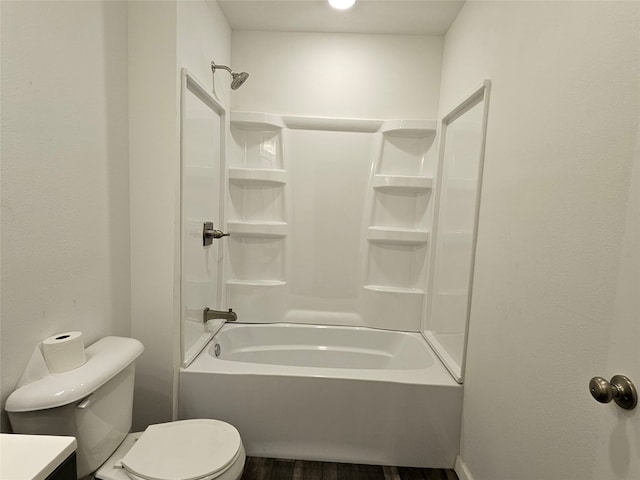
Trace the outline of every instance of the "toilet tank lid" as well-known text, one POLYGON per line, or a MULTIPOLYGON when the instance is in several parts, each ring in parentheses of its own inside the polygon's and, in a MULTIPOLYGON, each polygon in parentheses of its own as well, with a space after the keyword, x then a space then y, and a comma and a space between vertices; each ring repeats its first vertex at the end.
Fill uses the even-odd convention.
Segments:
POLYGON ((58 407, 69 404, 82 399, 95 391, 128 366, 143 352, 144 347, 140 341, 130 338, 110 336, 101 339, 85 349, 86 363, 78 368, 66 372, 48 375, 33 382, 24 385, 15 390, 8 398, 5 405, 5 410, 9 412, 26 412, 58 407))

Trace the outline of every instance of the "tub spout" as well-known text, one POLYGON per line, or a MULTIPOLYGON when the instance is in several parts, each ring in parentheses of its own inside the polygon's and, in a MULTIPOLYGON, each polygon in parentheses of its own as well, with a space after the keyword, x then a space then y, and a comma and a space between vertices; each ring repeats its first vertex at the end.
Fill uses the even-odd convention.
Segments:
POLYGON ((205 324, 208 320, 217 319, 224 319, 225 322, 236 321, 237 319, 237 314, 230 308, 226 311, 220 311, 211 309, 207 307, 203 310, 203 321, 205 324))

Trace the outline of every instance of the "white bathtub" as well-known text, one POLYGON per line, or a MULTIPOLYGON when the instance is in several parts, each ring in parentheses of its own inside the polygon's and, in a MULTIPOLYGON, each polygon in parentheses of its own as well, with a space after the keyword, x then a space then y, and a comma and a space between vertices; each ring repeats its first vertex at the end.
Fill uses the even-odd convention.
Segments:
POLYGON ((298 459, 441 468, 452 468, 459 450, 462 398, 462 387, 456 383, 419 334, 386 331, 363 328, 282 324, 226 324, 188 368, 180 370, 179 418, 217 418, 235 425, 240 431, 248 455, 298 459), (221 348, 219 357, 215 356, 216 344, 221 348))

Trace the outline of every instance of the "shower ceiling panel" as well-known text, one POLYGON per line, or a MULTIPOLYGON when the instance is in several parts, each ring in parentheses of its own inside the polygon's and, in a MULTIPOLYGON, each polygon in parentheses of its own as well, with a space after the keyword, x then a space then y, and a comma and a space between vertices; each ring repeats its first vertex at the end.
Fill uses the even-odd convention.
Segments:
POLYGON ((326 0, 285 1, 277 0, 218 0, 232 30, 348 33, 429 35, 444 35, 464 4, 464 0, 358 0, 353 8, 343 11, 338 11, 330 7, 326 0))

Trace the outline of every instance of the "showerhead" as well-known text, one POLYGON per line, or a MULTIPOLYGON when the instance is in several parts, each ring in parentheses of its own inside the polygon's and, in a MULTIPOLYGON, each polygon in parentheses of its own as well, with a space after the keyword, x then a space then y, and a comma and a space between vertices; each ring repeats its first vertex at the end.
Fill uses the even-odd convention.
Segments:
POLYGON ((236 90, 243 85, 248 78, 249 74, 245 72, 237 73, 233 73, 232 71, 232 76, 231 89, 236 90))
POLYGON ((232 76, 231 89, 236 90, 245 83, 249 76, 248 72, 240 72, 242 73, 233 72, 228 66, 222 65, 216 65, 212 60, 211 67, 214 74, 215 70, 220 68, 228 71, 232 76))

